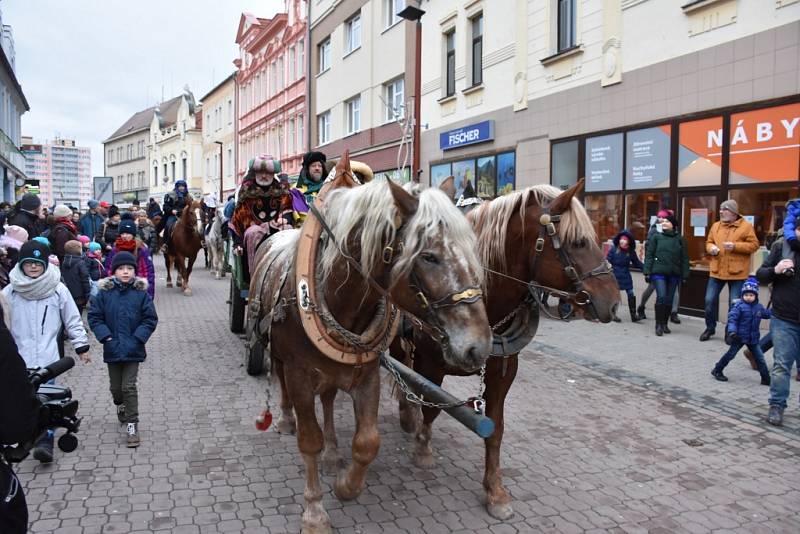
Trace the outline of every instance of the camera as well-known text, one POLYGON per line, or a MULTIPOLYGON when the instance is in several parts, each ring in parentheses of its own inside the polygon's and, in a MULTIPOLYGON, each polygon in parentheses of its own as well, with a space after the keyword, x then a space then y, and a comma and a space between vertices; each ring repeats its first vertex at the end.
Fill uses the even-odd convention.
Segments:
POLYGON ((37 396, 42 404, 39 420, 39 429, 36 436, 28 442, 20 443, 13 447, 6 447, 1 450, 7 462, 14 463, 21 462, 33 448, 37 440, 45 431, 60 428, 65 428, 67 432, 59 438, 57 443, 60 450, 67 453, 73 452, 78 447, 78 440, 75 434, 79 430, 81 419, 77 415, 79 404, 72 396, 70 388, 45 383, 71 369, 75 363, 73 358, 65 357, 46 367, 28 370, 28 377, 32 385, 37 388, 37 396))
POLYGON ((794 277, 795 275, 795 268, 793 267, 791 267, 784 270, 783 274, 788 277, 794 277))

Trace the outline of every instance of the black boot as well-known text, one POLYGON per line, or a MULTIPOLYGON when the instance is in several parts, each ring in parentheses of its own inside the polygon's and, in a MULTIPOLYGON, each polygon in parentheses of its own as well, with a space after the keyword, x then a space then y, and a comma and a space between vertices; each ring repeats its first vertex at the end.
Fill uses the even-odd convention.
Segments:
POLYGON ((661 311, 660 313, 662 326, 662 330, 664 334, 669 334, 672 332, 669 328, 669 319, 671 307, 669 304, 663 304, 661 305, 655 305, 658 307, 660 306, 661 311))
POLYGON ((631 321, 635 323, 641 320, 637 313, 636 298, 635 296, 628 296, 628 304, 631 320, 631 321))
POLYGON ((637 311, 637 315, 640 320, 642 320, 646 319, 645 307, 643 303, 642 305, 638 306, 636 310, 637 311))
POLYGON ((726 382, 728 381, 728 378, 723 374, 722 370, 715 367, 711 372, 711 374, 715 379, 719 381, 726 382))
POLYGON ((663 307, 657 303, 654 308, 655 308, 655 334, 659 337, 663 335, 664 331, 665 318, 663 316, 663 307))
POLYGON ((679 317, 677 312, 674 312, 670 313, 670 321, 675 324, 681 324, 681 321, 679 317))

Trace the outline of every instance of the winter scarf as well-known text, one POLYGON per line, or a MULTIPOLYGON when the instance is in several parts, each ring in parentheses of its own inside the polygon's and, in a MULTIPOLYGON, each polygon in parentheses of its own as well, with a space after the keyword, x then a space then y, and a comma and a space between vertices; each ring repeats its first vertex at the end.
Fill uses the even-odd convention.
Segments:
POLYGON ((22 272, 21 264, 17 264, 9 274, 10 284, 15 292, 27 300, 40 300, 49 296, 55 291, 61 280, 61 276, 60 269, 53 265, 48 266, 45 270, 42 275, 35 279, 29 277, 22 272))
POLYGON ((72 233, 77 235, 78 231, 76 226, 70 218, 62 218, 64 217, 56 219, 56 221, 60 224, 62 224, 68 228, 72 233))
POLYGON ((116 245, 118 251, 125 251, 133 253, 137 247, 137 243, 135 239, 128 240, 124 240, 120 237, 118 237, 115 242, 115 247, 116 245))

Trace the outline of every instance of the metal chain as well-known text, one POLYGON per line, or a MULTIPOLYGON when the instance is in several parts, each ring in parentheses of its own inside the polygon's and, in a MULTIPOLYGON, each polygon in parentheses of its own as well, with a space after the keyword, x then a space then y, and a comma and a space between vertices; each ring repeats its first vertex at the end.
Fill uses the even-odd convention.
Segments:
MULTIPOLYGON (((405 399, 412 403, 431 408, 444 409, 461 406, 471 403, 472 399, 447 403, 435 403, 427 401, 413 392, 390 361, 382 356, 381 358, 385 366, 395 380, 395 381, 405 395, 405 399)), ((481 369, 481 397, 483 393, 483 375, 485 371, 485 365, 481 369)))

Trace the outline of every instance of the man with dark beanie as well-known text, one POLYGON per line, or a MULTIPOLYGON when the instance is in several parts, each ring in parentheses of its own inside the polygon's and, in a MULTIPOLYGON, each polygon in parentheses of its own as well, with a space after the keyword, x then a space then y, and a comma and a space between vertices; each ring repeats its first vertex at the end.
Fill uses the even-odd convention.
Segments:
POLYGON ((43 223, 40 217, 41 207, 41 200, 37 195, 30 193, 26 193, 18 203, 16 213, 8 219, 7 224, 19 226, 25 229, 28 234, 28 239, 32 239, 40 235, 43 228, 43 223))
POLYGON ((128 251, 119 251, 115 256, 111 265, 112 276, 99 281, 97 295, 92 298, 88 314, 88 322, 95 336, 103 345, 103 358, 108 367, 111 393, 119 422, 126 425, 127 446, 133 448, 140 445, 137 380, 139 364, 146 359, 145 344, 157 327, 158 319, 153 302, 146 292, 148 284, 146 280, 135 276, 136 258, 128 251))

